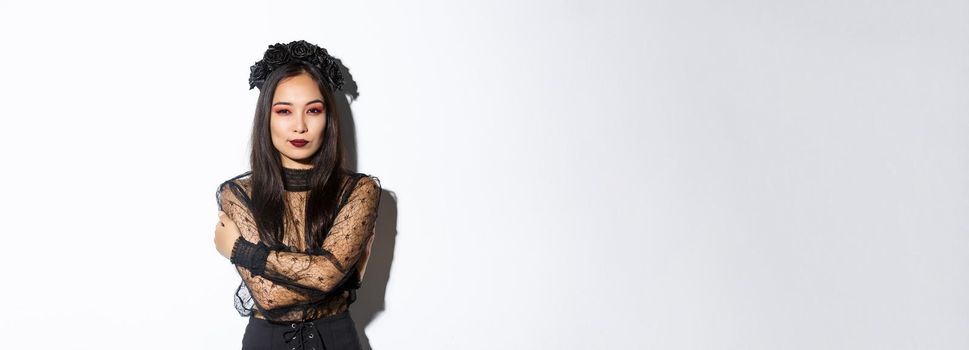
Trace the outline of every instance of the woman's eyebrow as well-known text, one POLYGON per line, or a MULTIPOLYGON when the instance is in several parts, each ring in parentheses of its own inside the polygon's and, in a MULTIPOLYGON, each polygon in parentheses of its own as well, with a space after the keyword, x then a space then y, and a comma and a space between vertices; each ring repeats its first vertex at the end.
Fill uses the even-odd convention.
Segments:
MULTIPOLYGON (((320 99, 316 99, 306 103, 306 105, 319 102, 320 103, 321 103, 325 102, 320 99)), ((292 103, 288 102, 277 102, 273 104, 273 106, 282 104, 285 105, 292 105, 292 103)))

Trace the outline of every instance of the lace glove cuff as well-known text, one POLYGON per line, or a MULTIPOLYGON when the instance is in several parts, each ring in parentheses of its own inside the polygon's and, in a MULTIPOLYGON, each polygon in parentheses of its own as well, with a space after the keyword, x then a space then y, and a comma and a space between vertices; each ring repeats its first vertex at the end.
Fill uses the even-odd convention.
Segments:
POLYGON ((267 259, 269 252, 268 246, 262 243, 251 243, 240 236, 234 243, 230 259, 230 263, 244 267, 250 270, 253 275, 261 275, 264 273, 267 259))

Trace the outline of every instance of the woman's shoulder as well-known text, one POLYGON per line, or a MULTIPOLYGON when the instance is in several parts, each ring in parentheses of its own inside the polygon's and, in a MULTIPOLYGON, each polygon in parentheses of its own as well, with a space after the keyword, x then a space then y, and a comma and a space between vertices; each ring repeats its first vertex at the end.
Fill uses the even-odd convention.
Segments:
POLYGON ((380 187, 379 177, 368 173, 356 172, 349 172, 350 183, 354 184, 354 188, 358 188, 362 186, 374 186, 378 188, 380 187))
POLYGON ((219 186, 220 190, 226 186, 235 185, 246 187, 250 185, 251 181, 251 177, 252 171, 246 171, 242 173, 231 177, 221 182, 219 186))
POLYGON ((379 197, 382 190, 379 180, 376 176, 368 173, 357 172, 349 171, 343 186, 341 204, 345 203, 353 196, 379 197))
POLYGON ((237 197, 241 197, 244 199, 248 199, 251 186, 251 171, 247 171, 224 180, 220 183, 217 190, 217 198, 221 198, 222 195, 230 192, 237 197))

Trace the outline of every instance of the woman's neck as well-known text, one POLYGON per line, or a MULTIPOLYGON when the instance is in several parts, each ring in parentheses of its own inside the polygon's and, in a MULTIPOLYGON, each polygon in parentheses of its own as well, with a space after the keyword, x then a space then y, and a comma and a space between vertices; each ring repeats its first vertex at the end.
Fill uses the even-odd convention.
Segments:
POLYGON ((290 168, 283 166, 282 171, 284 189, 288 191, 308 191, 310 188, 310 181, 314 168, 300 169, 290 168))

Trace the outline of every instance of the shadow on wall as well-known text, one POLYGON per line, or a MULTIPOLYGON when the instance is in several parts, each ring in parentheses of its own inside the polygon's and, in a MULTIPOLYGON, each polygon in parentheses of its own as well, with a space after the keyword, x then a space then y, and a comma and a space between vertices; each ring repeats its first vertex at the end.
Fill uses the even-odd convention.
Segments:
POLYGON ((356 324, 357 333, 360 335, 364 350, 371 350, 369 338, 363 330, 385 309, 385 297, 395 250, 397 214, 397 199, 392 192, 384 190, 381 194, 380 204, 376 226, 376 232, 366 270, 361 286, 357 291, 357 299, 350 307, 352 317, 356 324))
MULTIPOLYGON (((361 287, 357 291, 357 298, 350 308, 351 316, 355 322, 355 326, 364 350, 372 350, 369 339, 364 330, 385 308, 385 297, 396 245, 397 201, 396 194, 383 188, 381 195, 375 231, 375 236, 361 287)), ((346 67, 337 59, 338 64, 345 79, 344 91, 345 95, 335 98, 336 106, 340 113, 340 131, 346 157, 345 162, 346 168, 357 172, 357 158, 356 135, 350 103, 359 97, 358 86, 346 67)), ((381 174, 371 174, 379 179, 381 174)))

